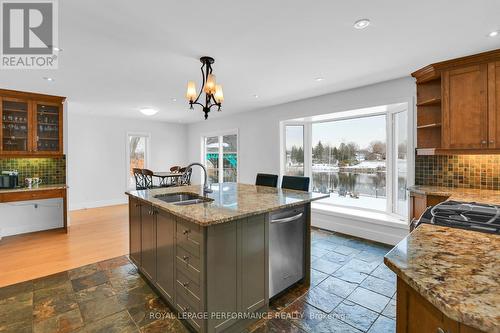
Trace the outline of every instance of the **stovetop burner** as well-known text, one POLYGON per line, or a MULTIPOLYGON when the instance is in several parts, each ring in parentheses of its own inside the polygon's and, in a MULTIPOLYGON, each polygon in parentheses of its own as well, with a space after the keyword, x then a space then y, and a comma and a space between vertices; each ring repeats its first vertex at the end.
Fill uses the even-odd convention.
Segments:
POLYGON ((461 228, 491 233, 495 233, 500 234, 500 206, 476 203, 473 202, 469 203, 454 201, 446 201, 428 209, 424 213, 417 224, 426 223, 461 228))

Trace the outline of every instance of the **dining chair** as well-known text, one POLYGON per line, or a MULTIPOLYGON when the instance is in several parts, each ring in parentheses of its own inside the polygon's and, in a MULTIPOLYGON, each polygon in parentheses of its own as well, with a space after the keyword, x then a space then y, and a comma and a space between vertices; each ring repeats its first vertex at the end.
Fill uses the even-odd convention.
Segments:
POLYGON ((148 169, 142 169, 142 173, 143 177, 144 185, 145 188, 150 189, 155 187, 153 181, 153 171, 152 171, 148 169))
POLYGON ((308 191, 309 189, 310 178, 308 177, 296 176, 283 176, 282 181, 281 188, 288 189, 303 191, 308 191))
POLYGON ((136 190, 141 190, 145 188, 144 179, 142 171, 142 169, 138 168, 134 168, 132 169, 135 182, 136 186, 136 190))
POLYGON ((179 185, 191 185, 191 182, 192 168, 187 169, 185 168, 181 168, 182 171, 183 169, 183 173, 179 181, 179 185))
POLYGON ((256 177, 255 185, 261 186, 276 187, 277 187, 278 179, 278 175, 261 173, 258 173, 256 177))

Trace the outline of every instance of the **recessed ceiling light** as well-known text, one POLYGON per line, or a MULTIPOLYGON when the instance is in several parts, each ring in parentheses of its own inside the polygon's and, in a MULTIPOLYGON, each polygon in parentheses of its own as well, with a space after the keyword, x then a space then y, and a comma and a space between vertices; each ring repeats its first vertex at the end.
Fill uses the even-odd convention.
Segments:
POLYGON ((363 29, 369 26, 370 24, 370 20, 368 19, 360 19, 355 22, 353 26, 357 29, 363 29))
POLYGON ((178 100, 175 98, 171 98, 171 101, 176 102, 178 100))
POLYGON ((43 79, 50 82, 54 82, 56 80, 54 78, 48 77, 43 77, 43 79))
POLYGON ((53 50, 57 52, 61 52, 64 50, 62 48, 56 47, 52 47, 53 50))
POLYGON ((317 77, 314 79, 316 82, 320 82, 325 80, 325 78, 323 77, 317 77))
POLYGON ((496 37, 499 33, 499 31, 493 31, 489 33, 488 36, 489 37, 496 37))
POLYGON ((255 94, 252 96, 257 99, 258 97, 259 99, 259 95, 255 94))
POLYGON ((141 108, 139 111, 143 114, 149 116, 150 116, 154 115, 159 111, 153 108, 148 107, 146 108, 141 108))

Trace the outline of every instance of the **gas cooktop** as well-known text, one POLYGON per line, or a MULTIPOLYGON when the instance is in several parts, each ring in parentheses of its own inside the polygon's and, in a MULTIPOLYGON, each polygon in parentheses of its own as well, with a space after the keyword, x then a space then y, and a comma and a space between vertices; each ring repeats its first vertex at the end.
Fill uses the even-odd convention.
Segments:
POLYGON ((417 225, 425 223, 460 228, 490 233, 500 234, 500 206, 491 205, 471 202, 446 201, 435 206, 428 208, 421 217, 417 225))

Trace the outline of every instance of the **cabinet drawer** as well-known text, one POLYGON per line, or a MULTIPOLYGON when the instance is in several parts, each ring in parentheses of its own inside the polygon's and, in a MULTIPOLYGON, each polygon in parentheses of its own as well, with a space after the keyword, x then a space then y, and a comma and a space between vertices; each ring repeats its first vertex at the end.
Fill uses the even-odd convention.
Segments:
POLYGON ((198 283, 187 276, 183 271, 179 269, 176 273, 177 274, 176 279, 176 290, 181 293, 185 294, 189 294, 196 298, 196 299, 200 300, 200 288, 198 283))
POLYGON ((64 197, 64 190, 36 190, 34 191, 3 193, 0 194, 0 202, 5 202, 24 201, 35 200, 55 198, 60 198, 64 197))
POLYGON ((202 239, 202 234, 199 226, 195 224, 180 220, 177 220, 176 226, 177 230, 176 235, 177 243, 193 254, 200 256, 200 246, 202 239))
POLYGON ((199 330, 201 328, 202 320, 199 316, 201 316, 199 304, 191 304, 182 293, 176 292, 176 308, 180 313, 180 317, 189 321, 193 325, 195 329, 199 330))
POLYGON ((176 251, 176 271, 180 271, 197 284, 200 285, 200 265, 201 267, 200 259, 181 248, 181 247, 177 246, 176 251))

